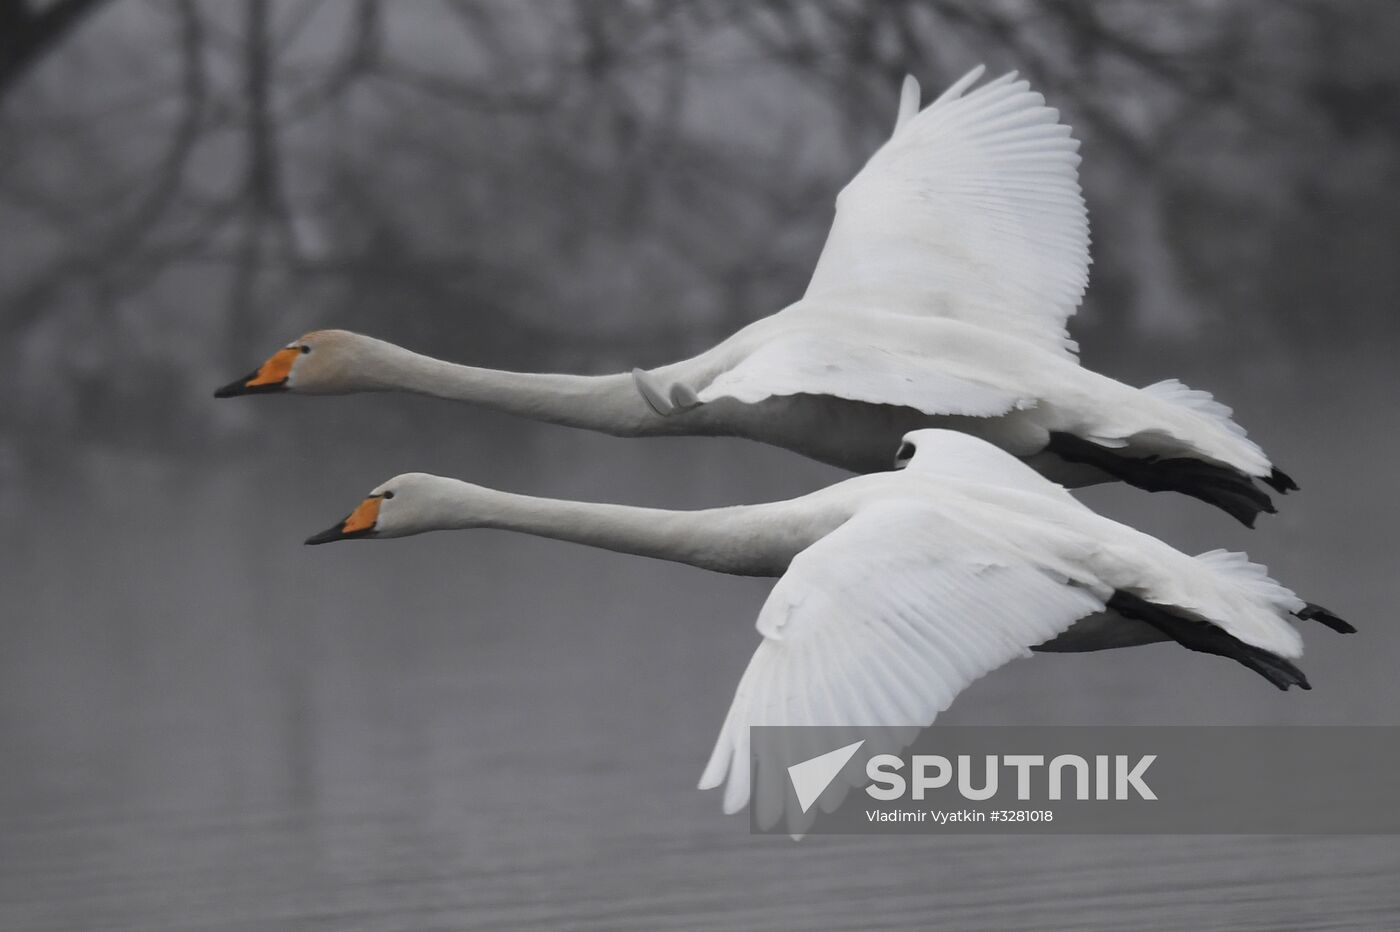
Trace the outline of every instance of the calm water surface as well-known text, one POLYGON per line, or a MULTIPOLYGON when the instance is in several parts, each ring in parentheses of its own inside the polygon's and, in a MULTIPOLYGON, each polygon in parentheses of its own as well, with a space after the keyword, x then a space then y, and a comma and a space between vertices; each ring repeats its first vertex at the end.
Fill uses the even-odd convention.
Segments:
MULTIPOLYGON (((440 534, 409 541, 302 548, 297 541, 344 513, 370 486, 404 468, 429 468, 536 493, 698 506, 794 494, 835 474, 745 444, 664 442, 642 446, 546 429, 502 435, 491 451, 456 445, 428 463, 373 450, 329 464, 295 448, 223 469, 176 468, 119 456, 5 500, 5 614, 0 683, 0 928, 17 930, 594 928, 1400 929, 1400 840, 1392 838, 810 838, 801 843, 748 835, 743 817, 722 817, 717 796, 693 788, 755 637, 752 621, 768 585, 507 535, 440 534)), ((974 685, 946 717, 947 722, 1396 722, 1394 590, 1390 552, 1349 532, 1374 505, 1362 479, 1325 507, 1304 497, 1257 538, 1201 511, 1108 491, 1094 500, 1192 550, 1245 544, 1301 590, 1347 606, 1365 640, 1306 630, 1314 692, 1282 694, 1223 661, 1162 648, 1021 662, 974 685)))

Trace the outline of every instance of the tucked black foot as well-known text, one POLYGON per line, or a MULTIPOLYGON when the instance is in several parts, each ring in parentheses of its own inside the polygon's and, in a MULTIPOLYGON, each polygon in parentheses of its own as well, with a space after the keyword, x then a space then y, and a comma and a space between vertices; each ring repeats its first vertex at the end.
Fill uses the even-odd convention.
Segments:
POLYGON ((1220 508, 1252 529, 1259 513, 1274 514, 1276 510, 1269 495, 1258 488, 1250 477, 1229 468, 1189 458, 1130 457, 1070 434, 1052 433, 1046 449, 1068 462, 1088 464, 1124 482, 1148 491, 1175 491, 1191 496, 1220 508))
POLYGON ((1357 629, 1352 625, 1327 609, 1314 603, 1308 603, 1305 608, 1295 613, 1298 618, 1306 620, 1314 620, 1339 633, 1356 633, 1357 629))
POLYGON ((1300 488, 1291 477, 1276 467, 1274 467, 1270 475, 1262 480, 1281 494, 1286 494, 1291 491, 1296 491, 1300 488))
POLYGON ((1118 590, 1108 602, 1108 607, 1123 616, 1137 619, 1151 625, 1186 648, 1229 658, 1257 673, 1283 691, 1295 685, 1305 690, 1312 689, 1306 677, 1298 667, 1286 659, 1241 641, 1214 624, 1175 615, 1170 607, 1150 602, 1118 590))

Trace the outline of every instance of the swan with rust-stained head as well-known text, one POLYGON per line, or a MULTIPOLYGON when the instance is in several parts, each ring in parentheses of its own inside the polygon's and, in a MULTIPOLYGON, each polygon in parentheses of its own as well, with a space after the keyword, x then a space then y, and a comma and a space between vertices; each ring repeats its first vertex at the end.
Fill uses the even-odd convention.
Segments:
MULTIPOLYGON (((736 574, 780 577, 757 618, 762 641, 741 681, 700 786, 727 784, 723 805, 732 813, 750 799, 749 725, 926 726, 973 680, 1036 647, 1052 651, 1081 651, 1173 640, 1188 648, 1232 658, 1282 688, 1310 685, 1292 661, 1303 649, 1292 618, 1314 618, 1339 631, 1354 630, 1333 614, 1301 600, 1241 554, 1218 551, 1191 557, 1148 535, 1102 517, 1016 459, 979 439, 946 430, 920 430, 906 436, 894 471, 854 478, 790 501, 687 512, 534 498, 424 474, 401 475, 377 487, 347 518, 306 542, 392 538, 439 530, 485 528, 511 530, 736 574)), ((755 793, 755 815, 767 826, 783 815, 782 781, 755 793)))
POLYGON ((905 432, 922 427, 953 428, 986 439, 1068 486, 1120 480, 1151 491, 1175 490, 1216 505, 1251 527, 1259 512, 1275 510, 1256 478, 1282 493, 1296 487, 1210 396, 1171 379, 1139 390, 1081 367, 1065 328, 1088 282, 1088 219, 1078 183, 1078 143, 1041 97, 1011 74, 969 91, 982 72, 978 67, 920 112, 918 83, 907 79, 893 134, 838 197, 835 220, 804 298, 693 358, 645 371, 599 376, 515 373, 450 364, 366 336, 335 330, 311 332, 279 351, 255 372, 220 389, 216 395, 406 391, 469 402, 529 418, 627 436, 678 434, 739 436, 779 446, 860 473, 888 468, 888 452, 905 432))

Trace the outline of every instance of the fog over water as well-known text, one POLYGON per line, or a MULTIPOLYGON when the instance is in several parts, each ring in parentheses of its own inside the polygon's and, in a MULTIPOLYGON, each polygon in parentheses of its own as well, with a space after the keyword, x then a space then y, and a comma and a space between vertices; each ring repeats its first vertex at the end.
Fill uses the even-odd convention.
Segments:
POLYGON ((309 549, 300 544, 393 474, 423 470, 530 494, 692 509, 798 495, 845 476, 782 451, 728 439, 623 440, 516 421, 442 401, 394 396, 212 400, 210 392, 307 328, 342 325, 473 364, 601 373, 686 355, 801 294, 837 190, 887 128, 902 70, 918 70, 928 95, 976 60, 1024 69, 1082 136, 1097 263, 1085 312, 1072 323, 1087 365, 1137 385, 1172 376, 1215 393, 1302 487, 1251 532, 1197 501, 1116 487, 1086 490, 1087 503, 1187 550, 1245 549, 1286 584, 1356 623, 1355 637, 1303 627, 1311 692, 1280 692, 1231 662, 1166 646, 1018 661, 972 685, 940 723, 1399 724, 1395 461, 1400 449, 1397 294, 1400 205, 1379 194, 1397 183, 1395 17, 1385 4, 1263 4, 1099 4, 1089 24, 1015 4, 483 4, 398 6, 117 2, 99 7, 14 85, 0 83, 0 593, 0 929, 910 928, 1164 929, 1385 928, 1397 923, 1400 846, 1393 838, 1137 837, 759 838, 694 787, 757 635, 752 623, 771 583, 483 530, 309 549), (202 62, 203 101, 189 111, 191 63, 202 62), (167 149, 192 111, 190 152, 167 149))

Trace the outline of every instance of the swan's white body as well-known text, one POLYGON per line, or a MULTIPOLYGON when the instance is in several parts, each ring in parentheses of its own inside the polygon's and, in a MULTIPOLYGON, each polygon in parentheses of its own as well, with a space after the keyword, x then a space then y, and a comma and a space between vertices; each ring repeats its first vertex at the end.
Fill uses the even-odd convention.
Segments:
MULTIPOLYGON (((1246 477, 1269 477, 1273 466, 1218 403, 1173 381, 1138 390, 1080 367, 1065 327, 1088 283, 1088 216, 1077 183, 1078 143, 1040 96, 1011 74, 970 91, 979 67, 920 112, 918 84, 907 80, 894 133, 840 195, 833 227, 804 298, 694 358, 634 374, 592 377, 511 373, 452 365, 340 330, 304 336, 273 378, 263 374, 221 390, 225 395, 273 389, 321 393, 395 389, 468 401, 533 418, 625 435, 666 434, 732 434, 784 447, 859 473, 885 469, 902 434, 921 427, 953 428, 981 436, 1069 486, 1118 478, 1149 488, 1177 488, 1202 497, 1199 489, 1094 463, 1101 450, 1140 464, 1156 457, 1207 463, 1246 477), (1076 458, 1049 448, 1053 434, 1074 438, 1090 455, 1076 458)), ((1251 521, 1252 503, 1231 512, 1251 521)))
MULTIPOLYGON (((1230 421, 1228 409, 1172 380, 1140 390, 1081 367, 1074 358, 1018 338, 954 319, 896 312, 886 305, 822 296, 811 297, 750 326, 700 356, 651 371, 647 376, 673 386, 666 395, 694 396, 696 404, 676 413, 703 416, 705 406, 727 400, 750 406, 787 402, 794 410, 811 403, 811 419, 826 421, 827 431, 808 424, 782 438, 781 444, 811 457, 864 473, 888 468, 891 441, 918 427, 954 428, 985 439, 1071 486, 1106 480, 1104 473, 1060 463, 1050 455, 1037 460, 1054 432, 1071 434, 1134 457, 1186 456, 1213 461, 1252 476, 1266 476, 1272 467, 1265 455, 1230 421), (872 419, 867 431, 845 424, 835 406, 805 401, 827 397, 863 403, 860 416, 872 419), (888 406, 884 412, 870 412, 873 405, 888 406)), ((762 434, 781 430, 781 426, 761 418, 750 424, 738 418, 738 432, 762 434)))
MULTIPOLYGON (((724 807, 732 813, 750 798, 749 725, 926 726, 974 679, 1036 647, 1083 650, 1164 640, 1158 629, 1105 608, 1117 592, 1172 609, 1192 626, 1217 627, 1233 638, 1276 657, 1298 657, 1302 640, 1287 618, 1306 605, 1240 554, 1214 553, 1190 558, 1157 539, 1097 515, 1059 487, 993 446, 961 433, 926 429, 905 438, 917 450, 905 470, 855 478, 790 501, 689 512, 537 499, 422 474, 402 475, 378 487, 366 501, 373 518, 354 523, 356 536, 393 537, 440 529, 479 527, 503 528, 740 574, 781 576, 758 617, 761 642, 738 688, 700 786, 725 786, 724 807)), ((761 819, 772 824, 783 807, 781 785, 756 801, 761 819)), ((312 543, 351 536, 334 527, 312 543)))

